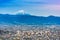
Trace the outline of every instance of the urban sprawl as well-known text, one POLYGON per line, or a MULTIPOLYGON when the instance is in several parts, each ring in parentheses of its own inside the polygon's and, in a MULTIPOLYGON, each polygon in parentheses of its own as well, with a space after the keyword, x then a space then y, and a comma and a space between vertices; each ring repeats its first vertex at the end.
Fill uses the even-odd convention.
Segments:
POLYGON ((0 40, 60 40, 60 25, 0 25, 0 40))

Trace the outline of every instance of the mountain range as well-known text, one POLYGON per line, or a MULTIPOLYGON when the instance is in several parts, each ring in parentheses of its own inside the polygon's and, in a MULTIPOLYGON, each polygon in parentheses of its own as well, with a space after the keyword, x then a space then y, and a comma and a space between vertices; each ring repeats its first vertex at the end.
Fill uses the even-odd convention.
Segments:
POLYGON ((27 14, 21 15, 23 14, 18 15, 14 15, 6 14, 0 14, 0 24, 27 24, 34 25, 47 24, 60 24, 60 17, 52 16, 45 17, 41 16, 35 16, 27 14))

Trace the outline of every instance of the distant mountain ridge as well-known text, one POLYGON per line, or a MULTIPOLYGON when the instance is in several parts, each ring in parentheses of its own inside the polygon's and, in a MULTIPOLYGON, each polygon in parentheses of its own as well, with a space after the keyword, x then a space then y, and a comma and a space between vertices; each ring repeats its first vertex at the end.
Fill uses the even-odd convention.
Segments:
POLYGON ((10 24, 8 23, 13 24, 32 24, 30 25, 35 24, 39 24, 37 25, 44 24, 60 24, 60 17, 50 16, 47 17, 39 16, 27 15, 28 14, 24 15, 26 14, 22 15, 14 15, 4 14, 0 14, 0 24, 3 23, 1 24, 5 23, 10 24))

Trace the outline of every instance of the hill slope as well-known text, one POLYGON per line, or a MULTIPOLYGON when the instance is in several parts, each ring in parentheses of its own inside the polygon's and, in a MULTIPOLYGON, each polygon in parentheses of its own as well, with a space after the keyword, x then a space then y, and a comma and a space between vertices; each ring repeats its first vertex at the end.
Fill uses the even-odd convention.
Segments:
POLYGON ((2 23, 6 23, 10 24, 8 23, 13 24, 40 24, 38 25, 43 24, 60 24, 59 20, 60 22, 60 17, 51 16, 47 17, 38 16, 26 15, 14 15, 4 14, 0 14, 0 24, 2 23))

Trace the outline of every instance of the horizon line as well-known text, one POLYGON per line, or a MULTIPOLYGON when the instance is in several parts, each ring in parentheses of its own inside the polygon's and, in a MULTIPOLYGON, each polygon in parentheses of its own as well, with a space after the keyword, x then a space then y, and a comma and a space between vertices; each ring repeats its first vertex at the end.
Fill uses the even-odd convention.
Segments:
POLYGON ((36 15, 26 14, 28 13, 24 14, 7 14, 9 13, 4 14, 0 13, 0 15, 28 15, 40 17, 60 17, 60 16, 50 15, 46 16, 45 14, 45 16, 41 15, 41 16, 36 15))

